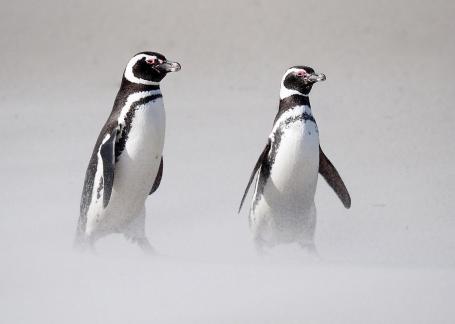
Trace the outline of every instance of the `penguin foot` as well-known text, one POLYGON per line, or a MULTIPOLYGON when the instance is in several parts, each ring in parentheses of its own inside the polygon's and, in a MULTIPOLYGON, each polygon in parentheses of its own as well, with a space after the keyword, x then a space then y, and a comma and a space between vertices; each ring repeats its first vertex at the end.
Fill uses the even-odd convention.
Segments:
POLYGON ((265 241, 258 237, 257 236, 254 240, 255 248, 257 255, 262 257, 263 256, 267 255, 265 248, 265 241))
POLYGON ((320 257, 318 252, 314 243, 300 242, 299 244, 302 249, 303 250, 311 256, 316 258, 319 259, 320 259, 320 257))
POLYGON ((86 253, 88 252, 94 254, 97 252, 94 245, 95 241, 92 237, 88 237, 83 234, 78 234, 75 239, 73 243, 73 249, 78 252, 82 253, 86 253))
POLYGON ((134 242, 138 244, 138 245, 145 254, 150 255, 155 255, 157 254, 156 251, 150 243, 146 237, 142 238, 133 239, 134 242))

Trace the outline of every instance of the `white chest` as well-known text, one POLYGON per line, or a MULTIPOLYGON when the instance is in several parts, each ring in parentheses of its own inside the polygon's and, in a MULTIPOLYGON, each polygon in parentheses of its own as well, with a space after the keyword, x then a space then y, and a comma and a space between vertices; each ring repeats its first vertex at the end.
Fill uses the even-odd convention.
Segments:
POLYGON ((271 164, 269 177, 267 178, 263 187, 258 190, 260 184, 259 177, 256 186, 256 190, 250 215, 250 226, 255 236, 268 243, 287 242, 292 242, 301 238, 314 216, 314 198, 316 189, 319 165, 319 136, 317 126, 312 116, 310 108, 305 106, 298 106, 283 113, 276 122, 270 136, 271 144, 271 150, 268 157, 271 164))
POLYGON ((163 150, 165 134, 165 114, 163 102, 161 97, 143 104, 133 105, 134 112, 125 121, 124 127, 129 127, 129 131, 126 139, 124 148, 119 157, 115 167, 115 173, 113 193, 113 206, 117 204, 116 200, 120 200, 120 205, 125 206, 133 206, 140 207, 146 199, 155 180, 159 167, 163 150))
POLYGON ((162 99, 161 97, 148 103, 134 107, 134 112, 132 116, 129 133, 125 145, 125 150, 122 154, 120 160, 125 153, 127 156, 133 160, 138 162, 142 161, 146 163, 154 153, 158 153, 161 156, 164 143, 165 129, 165 113, 162 99))
POLYGON ((276 150, 271 154, 275 154, 274 160, 271 167, 270 182, 277 194, 289 201, 303 201, 307 198, 311 201, 313 200, 316 187, 319 164, 319 135, 316 123, 312 117, 310 108, 302 105, 293 109, 286 114, 283 114, 277 122, 271 135, 272 140, 275 144, 276 150))

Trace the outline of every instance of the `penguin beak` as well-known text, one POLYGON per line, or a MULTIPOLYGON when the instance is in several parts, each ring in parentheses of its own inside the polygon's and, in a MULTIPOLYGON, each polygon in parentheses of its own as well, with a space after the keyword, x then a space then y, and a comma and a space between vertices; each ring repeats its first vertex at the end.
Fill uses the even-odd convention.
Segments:
POLYGON ((159 65, 159 69, 167 73, 168 72, 176 72, 180 70, 181 69, 181 65, 178 62, 166 61, 159 65))
POLYGON ((325 75, 321 73, 317 74, 318 73, 314 73, 312 74, 308 77, 308 78, 309 81, 314 82, 319 82, 324 81, 326 80, 326 76, 325 75))

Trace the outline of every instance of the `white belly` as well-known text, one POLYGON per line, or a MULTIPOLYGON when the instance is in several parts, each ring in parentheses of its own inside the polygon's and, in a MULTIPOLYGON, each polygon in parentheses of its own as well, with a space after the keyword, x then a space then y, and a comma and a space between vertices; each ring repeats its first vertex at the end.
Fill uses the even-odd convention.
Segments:
POLYGON ((288 128, 283 131, 279 148, 278 148, 274 163, 271 169, 270 179, 265 187, 265 194, 270 196, 272 205, 278 207, 289 207, 305 205, 309 202, 313 202, 316 187, 319 163, 319 138, 316 124, 310 121, 302 122, 298 121, 291 124, 288 128), (285 204, 285 206, 279 205, 285 204))
POLYGON ((271 242, 291 242, 299 239, 315 216, 314 211, 314 198, 317 184, 319 165, 319 136, 317 126, 315 122, 308 120, 306 122, 298 121, 291 123, 282 129, 281 136, 274 136, 274 140, 280 137, 280 142, 276 154, 274 163, 271 167, 270 176, 265 185, 261 195, 256 189, 253 199, 254 203, 250 213, 250 223, 253 231, 257 235, 261 235, 263 240, 271 242))
POLYGON ((162 98, 157 98, 156 100, 136 107, 135 113, 125 146, 115 166, 114 181, 112 193, 108 206, 100 212, 100 210, 94 210, 98 216, 94 217, 87 216, 87 233, 89 234, 94 231, 105 233, 114 232, 119 232, 140 213, 149 194, 158 172, 163 150, 165 133, 165 113, 162 98))

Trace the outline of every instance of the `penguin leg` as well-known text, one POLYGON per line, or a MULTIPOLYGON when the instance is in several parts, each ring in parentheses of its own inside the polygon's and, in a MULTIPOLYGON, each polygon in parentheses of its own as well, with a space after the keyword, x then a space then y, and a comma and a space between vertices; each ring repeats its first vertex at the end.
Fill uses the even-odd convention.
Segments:
POLYGON ((316 226, 316 208, 314 202, 305 216, 305 221, 303 225, 303 232, 301 237, 298 243, 301 247, 303 249, 312 255, 318 255, 316 247, 314 241, 314 237, 316 226))
POLYGON ((318 252, 314 243, 303 243, 299 242, 299 244, 303 250, 307 252, 311 255, 315 256, 319 256, 318 252))
POLYGON ((129 239, 134 243, 138 244, 139 247, 147 254, 155 254, 155 250, 150 243, 145 234, 145 205, 144 205, 138 215, 131 221, 123 232, 124 236, 129 239))
POLYGON ((263 240, 261 236, 263 229, 265 225, 264 222, 263 217, 254 216, 250 210, 249 220, 249 224, 251 232, 252 230, 253 236, 253 240, 256 252, 259 256, 263 256, 265 253, 264 249, 265 245, 265 241, 263 240))
POLYGON ((98 239, 93 236, 94 235, 88 236, 84 233, 77 233, 76 237, 74 241, 74 245, 73 246, 76 251, 84 253, 89 251, 90 252, 94 254, 97 252, 95 248, 95 241, 98 239))
POLYGON ((86 224, 81 222, 79 219, 79 223, 76 230, 76 234, 73 243, 73 249, 79 252, 85 252, 89 251, 93 253, 96 253, 95 247, 94 245, 96 241, 99 237, 94 233, 87 234, 86 229, 86 224))
POLYGON ((252 228, 253 232, 253 240, 257 254, 260 256, 264 256, 268 254, 270 248, 272 248, 275 244, 271 241, 267 231, 269 224, 263 219, 265 218, 260 218, 259 222, 255 224, 252 228), (267 237, 270 239, 265 239, 267 237))
POLYGON ((155 255, 156 253, 155 249, 153 247, 150 243, 148 239, 145 237, 141 238, 139 238, 132 241, 136 243, 137 243, 144 253, 150 255, 155 255))
POLYGON ((265 243, 263 239, 259 236, 255 236, 253 240, 254 240, 254 244, 255 246, 256 252, 259 256, 263 256, 265 255, 265 251, 264 246, 265 248, 265 243))

